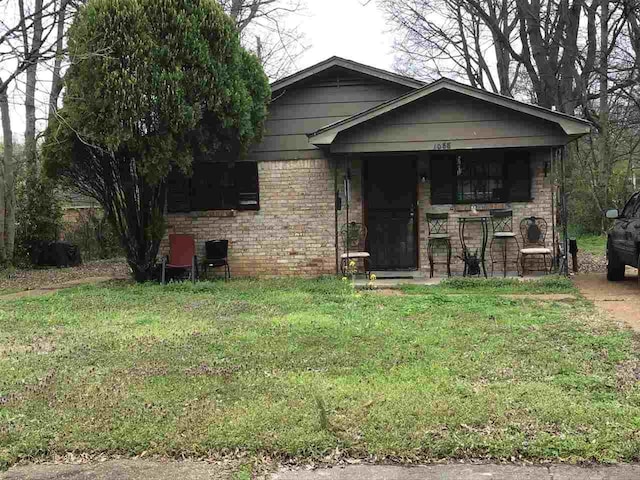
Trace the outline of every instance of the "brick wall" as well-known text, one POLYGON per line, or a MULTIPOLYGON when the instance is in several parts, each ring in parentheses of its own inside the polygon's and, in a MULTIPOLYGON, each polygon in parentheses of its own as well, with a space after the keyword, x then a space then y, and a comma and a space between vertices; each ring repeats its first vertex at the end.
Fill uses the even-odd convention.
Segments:
MULTIPOLYGON (((479 213, 488 215, 490 209, 504 208, 513 210, 513 228, 517 235, 518 242, 523 242, 518 228, 521 221, 525 217, 535 216, 544 218, 548 223, 547 246, 551 248, 552 232, 552 191, 551 178, 544 175, 544 163, 550 160, 550 152, 547 148, 531 151, 532 173, 533 171, 531 190, 533 198, 531 202, 522 202, 487 204, 476 204, 479 213)), ((428 227, 426 221, 426 211, 448 212, 450 216, 448 226, 452 239, 453 256, 452 261, 452 273, 463 273, 463 261, 457 257, 462 255, 462 246, 459 238, 458 223, 458 218, 464 215, 469 216, 471 205, 431 205, 429 180, 419 185, 419 191, 420 269, 428 274, 429 270, 429 264, 427 254, 427 247, 428 227)), ((472 224, 465 227, 465 242, 471 251, 480 250, 481 243, 480 224, 472 224)), ((508 271, 515 271, 515 261, 518 254, 515 242, 509 239, 507 248, 508 271)), ((486 264, 491 275, 491 260, 490 243, 493 235, 489 224, 489 236, 486 255, 486 264)), ((419 159, 418 172, 429 172, 428 158, 419 159)), ((502 262, 501 243, 495 247, 496 259, 502 262)), ((436 275, 446 275, 446 267, 436 265, 436 275)), ((494 267, 497 273, 502 273, 503 263, 496 263, 494 267)), ((539 267, 531 262, 530 267, 539 267)))
MULTIPOLYGON (((233 276, 316 276, 335 273, 335 248, 334 173, 331 162, 326 159, 314 160, 271 161, 259 163, 260 197, 261 210, 257 211, 223 211, 193 212, 189 214, 172 214, 168 216, 168 233, 189 233, 195 235, 199 255, 203 257, 205 240, 225 238, 230 241, 229 256, 233 276)), ((514 227, 521 241, 518 229, 521 218, 533 215, 545 218, 549 226, 547 245, 551 246, 551 232, 552 218, 550 178, 544 176, 544 164, 549 158, 549 150, 541 149, 532 152, 532 202, 521 203, 477 204, 478 210, 486 215, 491 208, 511 208, 514 212, 514 227)), ((456 257, 462 253, 458 232, 458 217, 469 214, 470 205, 430 205, 430 187, 428 179, 418 185, 418 230, 419 269, 428 274, 427 242, 428 230, 425 217, 427 211, 445 211, 450 214, 449 225, 453 247, 452 272, 462 273, 462 261, 456 257)), ((350 163, 352 178, 349 220, 364 223, 362 204, 362 169, 364 160, 352 159, 350 163)), ((339 227, 346 222, 346 208, 343 189, 344 163, 338 162, 338 186, 343 202, 339 215, 339 227)), ((471 225, 466 231, 465 239, 472 251, 480 247, 479 225, 471 225)), ((428 155, 423 155, 418 161, 418 174, 430 171, 428 155)), ((516 243, 511 242, 508 257, 510 262, 517 257, 516 243)), ((160 249, 164 255, 169 251, 166 237, 160 249)), ((436 275, 446 274, 445 268, 441 266, 436 268, 436 275)), ((490 253, 487 247, 487 268, 491 270, 490 253)), ((496 264, 496 272, 502 272, 502 264, 496 264)), ((508 269, 515 269, 512 262, 508 269)))
MULTIPOLYGON (((314 276, 335 273, 335 250, 334 177, 330 162, 325 159, 313 160, 273 161, 259 163, 260 211, 211 211, 168 215, 168 233, 186 233, 195 235, 199 257, 203 257, 205 240, 228 239, 230 267, 234 276, 285 276, 289 275, 314 276)), ((168 254, 168 238, 161 243, 161 254, 168 254)))

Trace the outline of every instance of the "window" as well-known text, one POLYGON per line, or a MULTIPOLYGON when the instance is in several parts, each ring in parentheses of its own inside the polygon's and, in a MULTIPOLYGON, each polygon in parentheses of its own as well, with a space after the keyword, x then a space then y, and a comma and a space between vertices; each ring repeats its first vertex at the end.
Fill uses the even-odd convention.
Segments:
POLYGON ((505 200, 504 187, 505 174, 504 173, 504 163, 503 158, 474 158, 468 155, 464 156, 458 155, 455 160, 456 164, 456 177, 457 181, 456 190, 456 203, 466 203, 499 202, 505 200))
POLYGON ((456 154, 434 155, 431 158, 431 199, 433 204, 492 203, 501 202, 525 202, 531 200, 531 178, 529 157, 528 152, 520 150, 487 150, 485 151, 463 152, 456 154))
POLYGON ((236 209, 241 210, 259 210, 259 190, 257 164, 253 162, 223 163, 199 162, 193 164, 193 174, 191 178, 187 178, 180 171, 172 172, 168 180, 168 211, 172 213, 178 212, 236 209))
POLYGON ((621 215, 621 217, 626 218, 633 218, 634 216, 638 216, 638 212, 640 205, 640 194, 637 193, 631 197, 625 206, 621 215))

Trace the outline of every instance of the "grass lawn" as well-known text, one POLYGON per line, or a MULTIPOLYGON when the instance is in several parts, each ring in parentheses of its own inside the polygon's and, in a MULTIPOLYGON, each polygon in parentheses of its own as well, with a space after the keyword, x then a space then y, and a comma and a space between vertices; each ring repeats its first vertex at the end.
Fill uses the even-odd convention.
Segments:
POLYGON ((596 255, 605 255, 606 251, 606 245, 607 239, 606 235, 581 235, 577 237, 578 247, 579 251, 584 251, 596 255))
POLYGON ((67 453, 199 455, 240 450, 253 454, 318 459, 338 450, 349 456, 423 461, 436 458, 531 459, 619 461, 640 459, 640 389, 637 383, 640 363, 630 334, 601 319, 585 301, 561 302, 506 299, 498 293, 574 292, 568 281, 552 279, 542 283, 454 281, 439 287, 407 288, 401 296, 353 292, 347 283, 331 280, 301 281, 241 281, 163 286, 110 285, 70 289, 46 297, 0 302, 0 464, 7 466, 19 460, 67 453))

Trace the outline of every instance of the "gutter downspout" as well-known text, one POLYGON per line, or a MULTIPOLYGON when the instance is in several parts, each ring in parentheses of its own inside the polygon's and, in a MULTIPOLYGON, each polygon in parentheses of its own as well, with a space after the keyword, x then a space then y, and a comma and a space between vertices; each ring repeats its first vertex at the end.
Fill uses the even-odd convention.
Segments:
POLYGON ((569 245, 568 230, 568 209, 566 187, 565 158, 568 148, 566 145, 561 152, 561 180, 562 202, 562 214, 563 244, 564 250, 563 252, 564 272, 560 272, 569 277, 568 254, 569 245))
POLYGON ((339 198, 338 181, 338 159, 334 157, 333 161, 334 167, 334 209, 335 223, 334 227, 335 237, 335 271, 337 277, 340 273, 339 268, 339 244, 338 221, 338 202, 339 198))
POLYGON ((558 147, 552 147, 550 151, 550 169, 551 181, 551 201, 552 223, 552 246, 554 254, 553 259, 556 269, 559 270, 559 250, 556 235, 557 212, 556 197, 556 191, 558 188, 558 177, 556 171, 556 158, 558 151, 558 147))

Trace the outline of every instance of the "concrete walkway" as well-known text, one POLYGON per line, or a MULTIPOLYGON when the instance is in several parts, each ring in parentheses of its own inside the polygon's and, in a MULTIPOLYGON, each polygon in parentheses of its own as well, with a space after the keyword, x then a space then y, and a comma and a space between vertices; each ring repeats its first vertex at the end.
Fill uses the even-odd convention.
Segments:
POLYGON ((625 465, 609 467, 537 466, 490 465, 455 465, 420 466, 412 467, 386 466, 353 466, 342 468, 321 469, 313 471, 280 471, 273 476, 272 480, 636 480, 640 479, 640 466, 634 465, 625 465))
MULTIPOLYGON (((274 480, 636 480, 640 479, 640 465, 628 465, 585 467, 556 465, 548 466, 481 465, 453 464, 443 465, 405 467, 395 466, 372 466, 362 465, 312 470, 303 469, 283 469, 271 475, 258 477, 274 480)), ((187 480, 231 480, 245 478, 248 472, 239 473, 237 465, 220 463, 214 464, 197 461, 183 461, 112 460, 101 463, 74 465, 52 465, 46 464, 15 467, 4 473, 0 473, 0 480, 187 480)))

